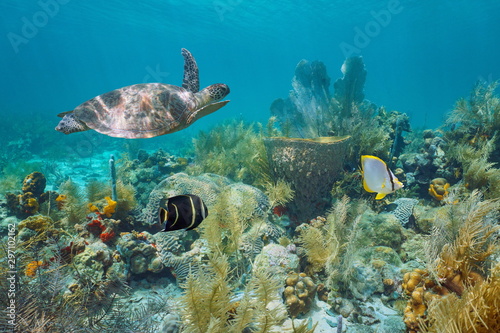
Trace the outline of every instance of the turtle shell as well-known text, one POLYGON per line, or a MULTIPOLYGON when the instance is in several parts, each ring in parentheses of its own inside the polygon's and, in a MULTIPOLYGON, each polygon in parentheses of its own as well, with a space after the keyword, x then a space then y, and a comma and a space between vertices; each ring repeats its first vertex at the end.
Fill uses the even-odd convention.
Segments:
POLYGON ((196 106, 194 94, 181 87, 167 84, 154 83, 138 84, 121 88, 98 96, 83 103, 76 108, 73 113, 76 118, 84 123, 90 128, 100 133, 114 137, 129 138, 148 138, 174 132, 186 128, 186 121, 189 116, 196 106))

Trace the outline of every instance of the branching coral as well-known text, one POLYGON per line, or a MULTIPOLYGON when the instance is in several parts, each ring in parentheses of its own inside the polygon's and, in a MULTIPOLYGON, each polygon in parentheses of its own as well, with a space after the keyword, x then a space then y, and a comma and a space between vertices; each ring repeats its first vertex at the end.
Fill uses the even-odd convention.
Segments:
POLYGON ((495 143, 497 135, 474 146, 465 143, 454 145, 449 149, 448 153, 451 160, 460 163, 463 175, 463 179, 466 187, 471 190, 477 189, 483 192, 487 198, 493 198, 500 197, 500 169, 496 168, 496 164, 490 161, 495 148, 495 143))
POLYGON ((281 179, 276 180, 278 181, 272 183, 270 182, 264 185, 266 189, 265 193, 269 197, 270 205, 271 207, 282 206, 289 202, 293 199, 295 192, 291 187, 289 183, 281 179))
POLYGON ((498 81, 489 83, 478 81, 472 91, 468 100, 463 98, 457 101, 454 109, 450 114, 445 122, 449 125, 458 125, 454 130, 450 131, 450 135, 454 137, 459 136, 472 143, 485 137, 490 137, 500 129, 500 100, 495 94, 495 90, 498 85, 498 81))
POLYGON ((498 263, 491 271, 491 275, 485 281, 465 290, 460 297, 455 294, 451 294, 436 300, 430 303, 428 311, 429 323, 421 322, 422 332, 435 333, 479 333, 500 332, 500 306, 498 297, 500 294, 500 263, 498 263))
POLYGON ((73 225, 80 222, 81 220, 85 218, 87 211, 87 206, 84 202, 84 197, 80 188, 78 185, 70 180, 68 180, 60 185, 59 190, 60 193, 65 195, 66 197, 65 205, 63 207, 63 211, 65 214, 65 220, 68 225, 73 225))
MULTIPOLYGON (((459 229, 449 232, 439 253, 438 258, 429 263, 429 272, 406 273, 403 286, 411 298, 408 303, 405 322, 412 333, 422 329, 426 332, 492 332, 497 330, 487 330, 499 326, 500 306, 497 299, 490 298, 488 288, 498 288, 498 263, 496 268, 489 271, 489 258, 498 248, 498 241, 495 236, 500 227, 496 223, 499 217, 500 199, 482 201, 482 195, 475 190, 464 202, 459 203, 448 208, 448 214, 441 214, 442 219, 453 219, 458 221, 448 221, 443 224, 459 229), (460 303, 461 307, 450 306, 451 302, 460 303), (445 322, 453 322, 445 330, 443 326, 445 322), (444 315, 450 315, 453 319, 444 319, 444 315), (428 307, 428 314, 424 317, 424 311, 428 307), (440 298, 435 295, 450 295, 440 298), (488 313, 488 317, 483 317, 483 313, 488 313), (423 298, 417 293, 421 291, 423 298), (467 326, 468 330, 460 330, 467 326), (475 306, 482 305, 481 309, 475 306)), ((434 241, 434 247, 443 242, 439 231, 432 236, 439 239, 434 241)))
POLYGON ((310 265, 307 270, 312 274, 324 271, 327 277, 325 285, 329 289, 338 289, 338 281, 348 281, 352 270, 350 266, 353 254, 358 247, 355 240, 358 235, 358 226, 361 216, 361 210, 366 207, 362 204, 354 208, 354 213, 355 218, 350 218, 348 213, 351 208, 349 197, 344 197, 337 202, 327 219, 322 222, 317 219, 305 227, 299 226, 300 230, 300 234, 298 239, 305 252, 308 262, 310 265))
POLYGON ((279 285, 272 277, 261 271, 255 272, 246 287, 242 297, 237 297, 238 301, 234 300, 236 296, 229 284, 229 265, 226 256, 212 253, 209 257, 209 264, 203 272, 189 276, 184 286, 185 291, 180 301, 183 309, 184 332, 190 333, 194 332, 198 333, 215 332, 239 333, 249 329, 260 332, 271 332, 272 326, 277 324, 284 320, 286 314, 281 306, 272 306, 272 303, 281 299, 278 291, 279 285))

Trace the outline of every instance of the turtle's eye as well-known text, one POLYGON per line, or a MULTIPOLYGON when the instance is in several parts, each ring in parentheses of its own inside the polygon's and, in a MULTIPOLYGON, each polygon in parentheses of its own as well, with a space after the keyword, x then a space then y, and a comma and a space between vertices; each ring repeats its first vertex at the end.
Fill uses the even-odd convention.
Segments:
POLYGON ((215 84, 211 86, 210 93, 211 98, 215 100, 219 100, 223 98, 228 95, 230 91, 229 87, 225 84, 215 84))

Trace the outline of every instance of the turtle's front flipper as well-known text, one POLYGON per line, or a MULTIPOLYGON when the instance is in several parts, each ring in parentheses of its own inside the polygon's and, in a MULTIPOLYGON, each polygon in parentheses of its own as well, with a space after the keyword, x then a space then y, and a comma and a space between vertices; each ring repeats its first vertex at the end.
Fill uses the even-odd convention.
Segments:
POLYGON ((192 124, 195 121, 201 118, 218 110, 224 106, 230 101, 228 100, 224 101, 209 104, 202 108, 201 108, 189 116, 187 120, 187 124, 188 126, 192 124))
POLYGON ((184 58, 185 63, 184 64, 184 75, 182 87, 193 93, 197 93, 199 90, 199 73, 197 64, 194 58, 190 52, 186 49, 182 48, 181 52, 184 58))

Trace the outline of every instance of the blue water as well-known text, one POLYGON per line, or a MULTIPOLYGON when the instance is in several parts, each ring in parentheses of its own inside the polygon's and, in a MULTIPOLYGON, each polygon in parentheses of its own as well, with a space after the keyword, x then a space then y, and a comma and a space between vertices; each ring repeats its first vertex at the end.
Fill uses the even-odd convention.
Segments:
MULTIPOLYGON (((188 133, 194 133, 224 119, 235 118, 265 122, 269 116, 269 107, 274 99, 287 96, 296 64, 302 59, 324 61, 332 81, 341 76, 340 68, 347 55, 363 55, 368 74, 365 90, 366 98, 389 109, 405 112, 411 116, 413 126, 438 127, 459 97, 466 96, 477 79, 490 81, 500 79, 500 0, 429 0, 351 1, 345 0, 297 1, 229 0, 202 1, 148 0, 127 1, 67 0, 42 0, 38 1, 2 0, 0 4, 0 116, 13 115, 13 119, 30 120, 33 115, 38 115, 52 127, 58 123, 57 113, 70 110, 84 101, 102 93, 124 86, 142 82, 161 82, 181 85, 183 69, 182 47, 189 49, 198 61, 202 87, 219 81, 231 87, 230 104, 216 113, 197 122, 188 133)), ((61 141, 68 138, 60 134, 61 141)))

